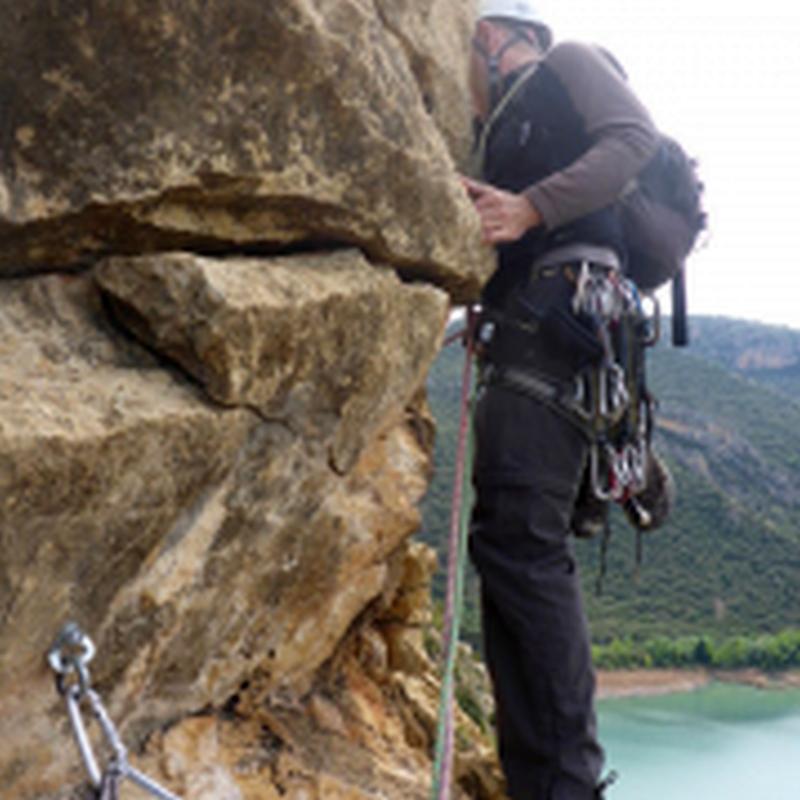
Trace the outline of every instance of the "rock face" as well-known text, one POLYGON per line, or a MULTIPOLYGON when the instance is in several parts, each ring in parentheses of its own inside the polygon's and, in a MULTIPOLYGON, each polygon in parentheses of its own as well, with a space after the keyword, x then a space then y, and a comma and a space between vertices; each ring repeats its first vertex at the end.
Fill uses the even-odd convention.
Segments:
POLYGON ((331 440, 331 462, 343 471, 352 466, 360 450, 391 410, 405 407, 422 381, 433 354, 431 335, 446 313, 446 298, 428 286, 402 286, 392 270, 373 267, 355 250, 272 260, 267 268, 262 260, 219 261, 179 253, 101 262, 97 278, 124 322, 152 347, 174 359, 201 383, 211 397, 222 405, 251 407, 267 418, 282 421, 309 439, 331 440))
POLYGON ((462 82, 442 80, 441 74, 465 74, 467 9, 454 0, 439 0, 431 11, 421 2, 375 6, 373 0, 214 1, 182 6, 168 0, 78 2, 37 0, 22 7, 16 0, 1 0, 0 74, 11 77, 0 82, 0 269, 9 275, 47 266, 75 265, 106 251, 136 253, 181 248, 216 252, 246 245, 269 251, 299 242, 349 242, 413 275, 434 281, 462 300, 475 292, 489 265, 478 243, 478 228, 456 177, 445 141, 425 105, 435 109, 454 139, 464 120, 464 97, 452 93, 462 82), (415 31, 435 30, 451 31, 447 61, 440 60, 442 35, 431 34, 410 48, 415 31), (413 69, 426 78, 426 88, 417 83, 413 69))
MULTIPOLYGON (((65 620, 76 619, 98 645, 90 676, 138 766, 191 800, 428 797, 438 688, 435 666, 426 647, 432 555, 409 539, 419 525, 417 506, 429 479, 433 431, 422 389, 452 302, 474 296, 491 265, 477 243, 477 226, 455 172, 466 138, 463 66, 471 9, 457 0, 230 2, 0 2, 0 109, 0 638, 0 795, 7 800, 71 800, 86 796, 85 777, 44 653, 65 620)), ((486 798, 503 796, 491 750, 469 718, 460 715, 456 796, 486 798)))

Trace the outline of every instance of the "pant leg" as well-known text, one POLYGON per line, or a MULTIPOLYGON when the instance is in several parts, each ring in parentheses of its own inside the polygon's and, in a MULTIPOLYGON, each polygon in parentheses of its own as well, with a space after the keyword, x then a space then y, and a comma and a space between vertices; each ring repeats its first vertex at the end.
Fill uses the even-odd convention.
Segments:
POLYGON ((568 536, 569 521, 586 457, 587 443, 570 423, 537 402, 499 388, 489 388, 481 399, 477 413, 476 502, 472 519, 470 551, 482 581, 484 628, 487 661, 495 692, 500 756, 513 800, 592 800, 602 765, 602 751, 597 741, 593 703, 595 683, 577 568, 568 536))

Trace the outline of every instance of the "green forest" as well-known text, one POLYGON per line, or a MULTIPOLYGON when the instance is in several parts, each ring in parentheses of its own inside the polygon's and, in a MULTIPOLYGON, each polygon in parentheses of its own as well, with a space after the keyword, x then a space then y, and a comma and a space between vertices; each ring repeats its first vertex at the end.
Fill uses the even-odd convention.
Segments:
MULTIPOLYGON (((663 342, 648 355, 649 384, 659 403, 653 446, 666 460, 676 481, 677 498, 671 519, 664 528, 644 537, 644 562, 636 574, 635 536, 620 513, 612 513, 612 535, 602 593, 596 592, 600 542, 575 541, 598 666, 612 667, 702 665, 777 669, 800 664, 800 529, 800 392, 800 332, 728 319, 700 317, 692 320, 692 346, 678 350, 663 342)), ((423 538, 438 550, 440 565, 433 592, 440 598, 443 590, 463 349, 457 344, 442 351, 428 379, 429 400, 438 426, 434 478, 423 506, 423 538)), ((467 578, 462 638, 480 649, 478 580, 470 567, 467 578)))

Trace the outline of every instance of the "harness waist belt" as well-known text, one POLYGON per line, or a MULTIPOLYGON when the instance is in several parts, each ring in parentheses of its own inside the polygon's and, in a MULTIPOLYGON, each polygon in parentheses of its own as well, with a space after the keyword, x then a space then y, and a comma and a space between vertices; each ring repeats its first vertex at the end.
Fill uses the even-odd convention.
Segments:
POLYGON ((574 386, 571 393, 566 385, 532 371, 512 366, 491 364, 484 368, 481 382, 486 385, 498 385, 525 395, 545 404, 554 410, 564 415, 586 435, 591 439, 591 430, 592 414, 584 408, 576 396, 574 386))

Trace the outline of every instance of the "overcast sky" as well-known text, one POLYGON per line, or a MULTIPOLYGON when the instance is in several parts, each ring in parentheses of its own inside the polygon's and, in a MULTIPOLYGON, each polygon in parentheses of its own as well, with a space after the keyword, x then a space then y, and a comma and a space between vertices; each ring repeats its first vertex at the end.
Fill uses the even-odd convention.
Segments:
POLYGON ((651 111, 659 128, 676 136, 699 161, 706 188, 706 203, 712 230, 706 248, 690 258, 688 277, 690 313, 717 314, 800 327, 800 0, 726 0, 540 0, 553 25, 556 38, 593 41, 608 47, 626 68, 634 88, 651 111))

